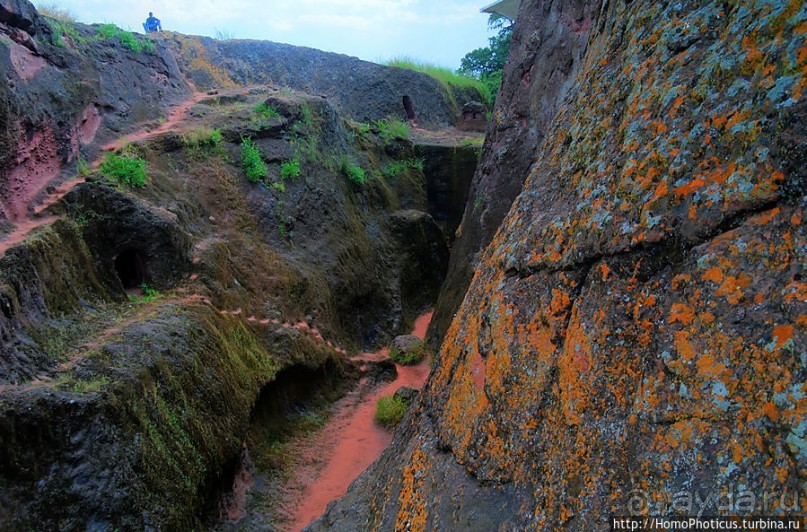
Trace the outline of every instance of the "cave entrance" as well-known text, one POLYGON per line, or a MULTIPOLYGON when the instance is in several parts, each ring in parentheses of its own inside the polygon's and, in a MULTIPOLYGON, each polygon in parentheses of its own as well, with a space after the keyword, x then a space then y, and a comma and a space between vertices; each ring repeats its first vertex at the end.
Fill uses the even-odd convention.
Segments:
POLYGON ((404 109, 406 114, 407 120, 415 120, 416 116, 412 99, 408 95, 404 95, 402 100, 404 109))
POLYGON ((114 260, 115 269, 119 277, 124 288, 127 290, 140 287, 146 280, 146 271, 144 258, 140 251, 133 249, 122 251, 114 260))

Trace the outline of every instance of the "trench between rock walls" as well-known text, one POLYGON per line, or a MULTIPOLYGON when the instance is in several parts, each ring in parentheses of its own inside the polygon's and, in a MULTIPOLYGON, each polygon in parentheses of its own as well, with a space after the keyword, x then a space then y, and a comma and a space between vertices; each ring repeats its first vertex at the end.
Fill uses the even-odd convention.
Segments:
MULTIPOLYGON (((324 512, 326 505, 344 494, 349 486, 383 451, 392 441, 392 433, 376 425, 373 420, 376 402, 382 395, 391 395, 401 387, 422 388, 430 372, 428 360, 414 367, 396 366, 390 363, 386 349, 350 360, 351 367, 359 372, 346 375, 329 368, 293 367, 283 371, 261 393, 252 410, 249 429, 240 453, 220 473, 206 505, 203 518, 211 530, 225 531, 254 530, 301 530, 324 512)), ((437 222, 449 247, 461 221, 478 155, 478 148, 448 146, 416 146, 416 154, 424 159, 424 173, 426 177, 429 213, 437 222)), ((431 316, 431 311, 417 320, 414 333, 423 338, 431 316)))

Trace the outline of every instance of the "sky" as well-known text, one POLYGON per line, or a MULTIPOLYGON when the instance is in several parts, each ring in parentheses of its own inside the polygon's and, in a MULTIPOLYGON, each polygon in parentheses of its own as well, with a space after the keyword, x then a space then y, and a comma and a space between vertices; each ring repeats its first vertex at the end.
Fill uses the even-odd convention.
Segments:
POLYGON ((188 34, 241 39, 259 39, 310 47, 355 56, 370 61, 379 62, 403 56, 453 69, 458 68, 462 57, 473 49, 486 46, 488 37, 492 35, 487 28, 487 15, 479 11, 492 0, 196 0, 130 1, 116 2, 108 0, 44 0, 33 4, 53 6, 70 11, 82 23, 113 23, 122 28, 142 32, 142 23, 151 11, 161 20, 164 29, 188 34))

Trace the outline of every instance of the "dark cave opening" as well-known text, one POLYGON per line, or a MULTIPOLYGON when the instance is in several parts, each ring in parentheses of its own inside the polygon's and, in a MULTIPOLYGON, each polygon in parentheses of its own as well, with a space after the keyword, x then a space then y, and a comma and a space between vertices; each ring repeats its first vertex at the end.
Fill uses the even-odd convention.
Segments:
POLYGON ((410 96, 404 95, 402 100, 404 109, 408 120, 415 120, 416 115, 413 102, 410 96))
POLYGON ((115 269, 120 279, 123 286, 126 290, 139 287, 146 282, 146 272, 145 261, 141 252, 134 249, 129 249, 120 253, 114 260, 115 269))

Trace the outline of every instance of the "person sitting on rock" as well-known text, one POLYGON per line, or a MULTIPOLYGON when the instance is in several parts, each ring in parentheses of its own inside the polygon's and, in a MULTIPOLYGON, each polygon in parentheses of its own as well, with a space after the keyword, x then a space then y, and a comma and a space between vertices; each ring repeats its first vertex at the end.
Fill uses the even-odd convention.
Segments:
POLYGON ((152 12, 149 12, 149 16, 143 24, 144 29, 146 33, 157 32, 161 31, 162 29, 160 20, 154 16, 152 12))

